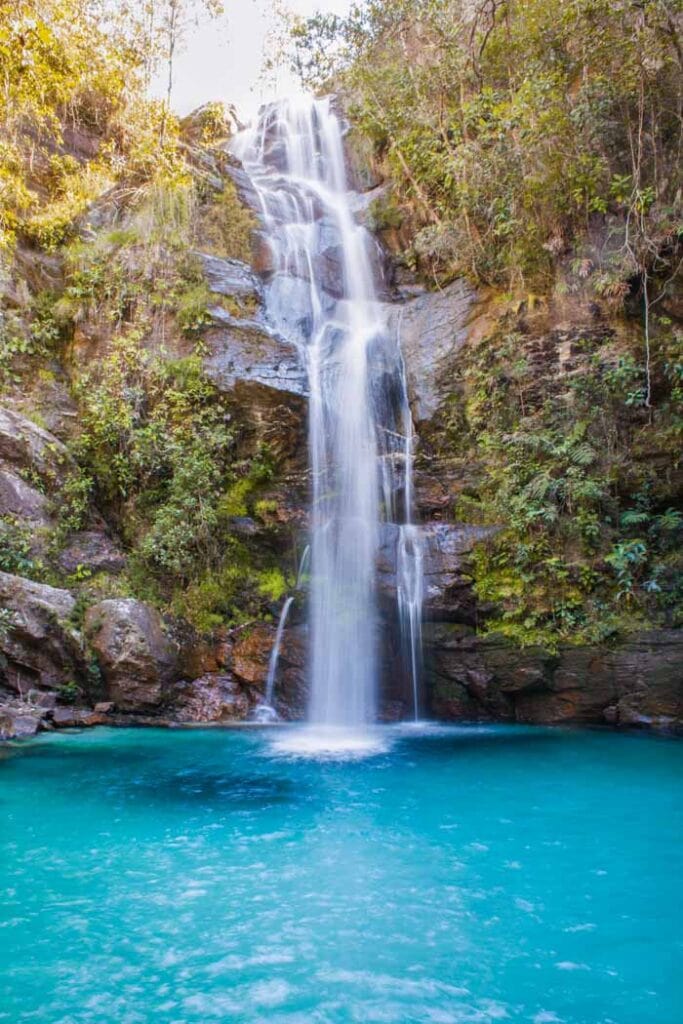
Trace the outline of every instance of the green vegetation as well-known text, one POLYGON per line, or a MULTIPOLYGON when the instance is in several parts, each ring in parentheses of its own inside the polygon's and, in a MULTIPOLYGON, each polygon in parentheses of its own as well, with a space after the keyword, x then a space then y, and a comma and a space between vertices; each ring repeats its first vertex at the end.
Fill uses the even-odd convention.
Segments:
POLYGON ((455 519, 500 527, 498 534, 477 550, 474 571, 478 596, 495 610, 486 625, 523 643, 594 642, 647 624, 677 626, 683 622, 683 560, 680 552, 683 518, 671 504, 676 485, 671 450, 678 450, 683 419, 683 368, 679 342, 670 335, 655 352, 662 370, 654 376, 655 412, 645 407, 645 370, 634 355, 622 356, 624 342, 598 332, 571 340, 571 372, 561 372, 552 343, 539 353, 539 338, 513 330, 512 324, 465 353, 459 380, 440 422, 433 426, 433 441, 422 463, 436 462, 443 469, 471 471, 454 510, 455 519))
POLYGON ((37 578, 41 578, 43 567, 39 560, 34 557, 32 549, 32 542, 33 528, 24 523, 15 516, 8 515, 0 517, 0 571, 37 578))
POLYGON ((21 0, 0 10, 0 60, 3 70, 0 122, 0 393, 39 420, 30 394, 59 380, 77 406, 78 417, 67 438, 71 459, 55 481, 28 481, 48 492, 54 525, 36 537, 24 521, 8 515, 0 520, 0 569, 75 589, 81 610, 95 597, 140 596, 190 620, 199 630, 267 615, 285 588, 275 545, 261 550, 233 530, 234 517, 251 515, 278 468, 274 459, 248 435, 237 408, 209 382, 202 369, 203 332, 210 323, 209 306, 221 302, 235 315, 248 315, 252 309, 210 294, 195 249, 230 258, 249 259, 253 218, 237 198, 223 147, 234 124, 223 104, 213 102, 179 123, 168 104, 146 99, 146 84, 154 68, 166 64, 170 91, 177 43, 194 9, 216 14, 222 6, 215 0, 172 0, 160 5, 103 5, 97 0, 21 0), (59 567, 60 553, 73 535, 103 518, 122 545, 128 564, 121 575, 100 574, 81 564, 67 576, 59 567))
POLYGON ((459 0, 370 0, 355 5, 348 18, 321 17, 294 22, 293 64, 308 83, 343 89, 356 128, 373 143, 375 155, 391 179, 406 222, 406 261, 440 280, 465 273, 477 281, 521 291, 543 291, 554 284, 557 264, 573 255, 576 274, 600 294, 622 301, 637 276, 644 304, 650 303, 677 265, 676 243, 680 236, 680 195, 677 178, 682 142, 683 49, 678 0, 501 0, 472 4, 459 0))

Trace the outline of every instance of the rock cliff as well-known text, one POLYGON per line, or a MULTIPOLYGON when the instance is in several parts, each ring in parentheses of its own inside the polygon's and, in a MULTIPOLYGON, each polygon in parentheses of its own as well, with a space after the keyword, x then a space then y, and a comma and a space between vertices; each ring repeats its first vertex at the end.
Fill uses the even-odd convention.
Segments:
MULTIPOLYGON (((236 187, 245 208, 259 209, 247 177, 223 147, 199 147, 191 118, 185 130, 203 198, 192 215, 203 231, 190 231, 181 245, 143 241, 140 217, 110 197, 94 206, 83 237, 99 239, 85 268, 24 253, 36 276, 52 275, 70 319, 61 346, 40 363, 26 359, 0 395, 0 524, 0 694, 0 737, 25 736, 45 728, 137 721, 183 723, 243 721, 262 698, 277 617, 295 582, 306 537, 308 493, 306 441, 306 375, 295 348, 274 332, 263 307, 263 284, 270 272, 267 241, 251 218, 252 255, 215 240, 227 189, 236 187), (216 436, 225 440, 209 466, 200 460, 216 436), (102 285, 102 251, 115 287, 102 285), (88 397, 95 394, 112 418, 105 421, 88 397), (128 324, 123 344, 111 323, 128 324), (176 495, 172 483, 188 478, 187 488, 176 495), (213 416, 202 434, 206 405, 213 416), (171 436, 170 452, 158 439, 171 436)), ((595 385, 593 374, 631 386, 627 323, 577 297, 515 302, 457 280, 433 291, 378 248, 377 268, 389 321, 401 346, 419 447, 415 484, 425 568, 423 708, 436 718, 679 728, 683 725, 683 637, 666 606, 656 624, 639 599, 618 565, 590 534, 595 524, 574 491, 559 516, 583 516, 585 551, 565 537, 562 559, 536 523, 514 538, 489 490, 509 486, 491 452, 521 463, 520 421, 554 401, 584 422, 582 388, 595 385), (526 590, 536 601, 525 617, 527 636, 510 630, 526 590), (532 545, 547 578, 525 574, 522 547, 532 545), (591 620, 608 621, 621 616, 602 638, 589 640, 591 620), (520 412, 496 433, 501 408, 520 412), (572 613, 581 643, 567 642, 572 613)), ((409 710, 409 685, 396 648, 397 531, 386 526, 376 573, 383 617, 383 718, 399 718, 409 710)), ((632 428, 633 406, 610 408, 597 395, 595 416, 609 419, 606 444, 655 467, 663 483, 651 511, 660 516, 681 494, 665 428, 626 449, 619 437, 632 428)), ((307 696, 305 586, 284 633, 276 689, 277 708, 284 719, 302 717, 307 696)), ((593 485, 583 471, 597 443, 589 425, 568 450, 551 456, 530 474, 557 491, 568 480, 593 485)), ((356 154, 351 161, 361 219, 383 195, 377 179, 356 154)), ((663 594, 677 569, 664 527, 653 518, 651 545, 663 548, 651 595, 663 594)), ((629 492, 617 512, 645 507, 627 497, 640 491, 611 467, 613 491, 629 492)), ((332 236, 324 257, 332 295, 340 267, 332 236)), ((17 307, 21 260, 9 295, 17 307)), ((288 300, 296 320, 299 300, 294 283, 288 300)), ((531 429, 546 438, 541 419, 531 429)), ((621 543, 612 524, 609 543, 621 543)))

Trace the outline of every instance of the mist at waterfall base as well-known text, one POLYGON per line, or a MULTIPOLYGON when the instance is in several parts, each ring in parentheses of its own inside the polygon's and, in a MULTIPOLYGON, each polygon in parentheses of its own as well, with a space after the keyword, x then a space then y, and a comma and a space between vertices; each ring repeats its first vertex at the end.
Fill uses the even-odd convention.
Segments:
MULTIPOLYGON (((382 523, 399 523, 398 617, 404 639, 403 654, 412 682, 413 704, 417 718, 421 592, 420 532, 412 524, 412 427, 399 340, 388 332, 376 291, 384 272, 379 247, 368 231, 354 220, 346 175, 342 127, 329 99, 297 98, 264 106, 254 127, 241 134, 234 145, 259 199, 262 225, 273 262, 264 294, 269 320, 279 335, 296 346, 307 372, 309 391, 309 445, 311 480, 310 676, 311 688, 309 720, 316 728, 299 737, 304 746, 364 746, 368 738, 358 734, 376 719, 379 661, 376 567, 382 523)), ((272 708, 281 629, 278 630, 266 701, 256 716, 264 721, 272 708)))
POLYGON ((52 1024, 266 1024, 487 1024, 498 1021, 558 1024, 679 1024, 681 1004, 682 744, 649 736, 522 727, 384 728, 385 752, 362 759, 332 760, 277 755, 271 741, 290 727, 268 730, 101 730, 49 736, 4 750, 0 762, 0 1021, 52 1024))

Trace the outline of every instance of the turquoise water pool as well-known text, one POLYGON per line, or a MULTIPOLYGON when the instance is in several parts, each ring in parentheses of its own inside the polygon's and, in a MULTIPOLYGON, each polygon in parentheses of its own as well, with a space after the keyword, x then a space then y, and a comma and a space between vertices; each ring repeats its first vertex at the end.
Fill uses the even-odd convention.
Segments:
POLYGON ((679 1024, 683 1018, 683 800, 683 744, 674 740, 586 731, 472 727, 381 730, 375 748, 333 756, 300 756, 299 730, 241 731, 98 730, 70 735, 49 735, 0 753, 0 862, 3 884, 0 926, 0 1021, 118 1024, 196 1024, 208 1022, 427 1022, 529 1021, 538 1024, 679 1024))

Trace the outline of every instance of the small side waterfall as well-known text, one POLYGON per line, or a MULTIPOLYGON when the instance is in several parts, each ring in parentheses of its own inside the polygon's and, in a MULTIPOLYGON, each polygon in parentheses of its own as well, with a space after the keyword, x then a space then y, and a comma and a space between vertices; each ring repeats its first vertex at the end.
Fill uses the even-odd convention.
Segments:
POLYGON ((256 720, 261 722, 276 721, 278 717, 274 707, 274 694, 276 675, 282 637, 288 616, 294 597, 290 595, 285 601, 279 619, 274 644, 270 655, 264 700, 255 710, 254 716, 256 720))
POLYGON ((388 331, 375 288, 383 270, 377 243, 367 230, 354 221, 347 190, 342 127, 328 99, 305 98, 272 103, 261 109, 258 123, 239 137, 235 149, 258 195, 273 268, 266 287, 266 309, 275 329, 297 346, 307 370, 309 385, 309 444, 312 491, 310 554, 310 721, 325 726, 361 727, 375 720, 380 657, 376 566, 384 520, 405 522, 400 531, 399 603, 417 713, 421 592, 421 551, 417 527, 412 525, 412 433, 402 361, 396 340, 388 331))
POLYGON ((412 690, 414 721, 419 721, 419 687, 422 664, 422 610, 424 594, 423 578, 424 562, 423 542, 419 528, 414 523, 414 436, 413 423, 408 398, 405 367, 401 345, 402 316, 399 315, 397 330, 403 392, 402 412, 405 442, 404 457, 404 523, 400 526, 397 553, 397 597, 401 642, 401 651, 404 661, 409 665, 412 690))

